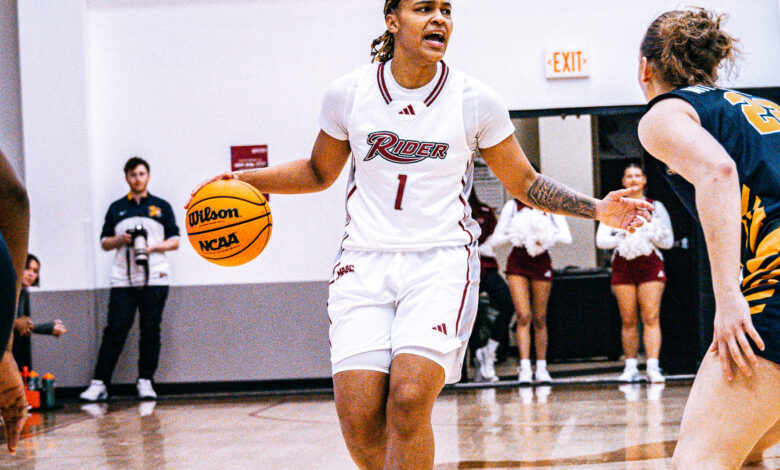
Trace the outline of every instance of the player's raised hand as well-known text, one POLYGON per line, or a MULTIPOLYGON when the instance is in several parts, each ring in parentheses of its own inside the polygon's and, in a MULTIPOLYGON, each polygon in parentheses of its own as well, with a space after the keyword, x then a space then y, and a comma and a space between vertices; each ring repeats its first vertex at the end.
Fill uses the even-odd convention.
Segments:
POLYGON ((596 204, 596 219, 605 224, 613 227, 622 229, 633 233, 636 229, 652 219, 653 205, 645 201, 626 197, 636 191, 636 188, 627 188, 611 192, 596 204))
POLYGON ((214 181, 222 180, 237 179, 237 175, 231 172, 228 172, 215 176, 204 181, 195 187, 183 208, 188 209, 191 202, 193 198, 201 188, 214 181))

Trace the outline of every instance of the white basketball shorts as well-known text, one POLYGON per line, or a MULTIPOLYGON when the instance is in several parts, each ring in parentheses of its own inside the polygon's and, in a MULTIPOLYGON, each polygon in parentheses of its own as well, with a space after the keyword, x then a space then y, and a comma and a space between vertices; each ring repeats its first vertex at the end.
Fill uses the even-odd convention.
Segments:
POLYGON ((329 289, 328 311, 330 327, 331 360, 334 374, 344 370, 365 369, 389 373, 391 359, 400 352, 424 356, 444 367, 446 384, 459 381, 466 348, 476 315, 478 302, 479 264, 476 243, 468 246, 442 247, 416 252, 342 251, 333 271, 329 289))

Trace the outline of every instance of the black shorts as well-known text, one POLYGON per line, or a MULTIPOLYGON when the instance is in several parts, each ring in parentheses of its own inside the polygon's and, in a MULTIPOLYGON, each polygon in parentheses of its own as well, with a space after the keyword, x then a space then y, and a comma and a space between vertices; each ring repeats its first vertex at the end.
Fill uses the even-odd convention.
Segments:
POLYGON ((765 344, 765 350, 761 351, 751 342, 755 354, 780 365, 780 294, 777 293, 765 301, 764 307, 760 313, 754 313, 751 317, 754 326, 765 344))

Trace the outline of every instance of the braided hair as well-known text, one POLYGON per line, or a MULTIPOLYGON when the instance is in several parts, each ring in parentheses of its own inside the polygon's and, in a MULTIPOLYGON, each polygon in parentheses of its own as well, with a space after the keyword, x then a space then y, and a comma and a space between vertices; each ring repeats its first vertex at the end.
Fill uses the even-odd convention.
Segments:
MULTIPOLYGON (((371 45, 371 51, 372 61, 385 62, 393 58, 394 48, 394 38, 393 34, 386 30, 383 34, 374 40, 371 45)), ((385 17, 397 9, 402 0, 385 0, 384 13, 385 17)))

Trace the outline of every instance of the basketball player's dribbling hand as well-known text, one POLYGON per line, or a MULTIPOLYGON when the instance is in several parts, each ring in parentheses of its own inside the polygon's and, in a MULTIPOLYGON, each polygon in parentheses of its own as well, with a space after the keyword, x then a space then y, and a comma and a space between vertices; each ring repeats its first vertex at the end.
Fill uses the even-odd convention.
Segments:
POLYGON ((231 172, 227 172, 213 177, 206 180, 201 183, 195 187, 183 208, 188 209, 190 204, 192 200, 199 190, 208 184, 215 181, 222 180, 237 179, 237 175, 231 172))
POLYGON ((15 362, 11 356, 10 352, 6 351, 0 364, 0 416, 2 416, 5 432, 6 442, 9 453, 13 454, 16 450, 23 425, 28 415, 26 398, 24 391, 24 387, 15 362))
POLYGON ((748 377, 752 376, 751 368, 758 362, 747 337, 748 335, 760 350, 764 350, 764 343, 760 336, 753 326, 749 306, 741 292, 737 291, 716 299, 716 310, 714 326, 714 339, 709 351, 717 354, 720 360, 723 371, 728 381, 732 380, 734 375, 732 370, 731 361, 748 377))
POLYGON ((639 227, 652 219, 651 213, 654 209, 653 205, 646 201, 625 197, 635 192, 634 187, 610 192, 602 200, 598 201, 596 209, 596 218, 607 225, 625 230, 632 233, 639 227))

